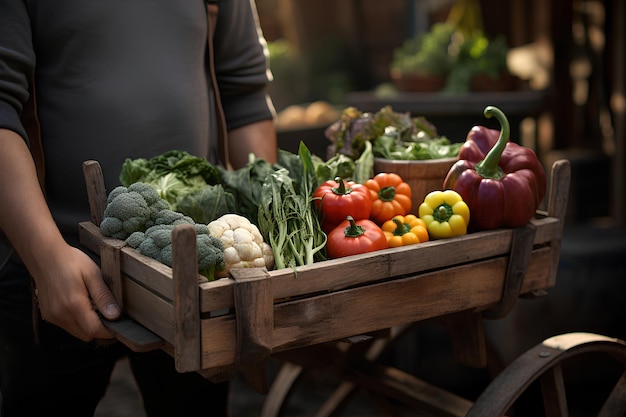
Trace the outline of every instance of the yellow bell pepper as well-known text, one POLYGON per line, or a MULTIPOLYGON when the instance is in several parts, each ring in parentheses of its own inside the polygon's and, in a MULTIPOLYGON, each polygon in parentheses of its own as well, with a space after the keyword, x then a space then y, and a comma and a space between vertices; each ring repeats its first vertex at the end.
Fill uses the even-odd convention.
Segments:
POLYGON ((470 218, 470 211, 468 206, 463 200, 459 193, 452 190, 439 191, 437 190, 428 194, 419 208, 419 217, 426 223, 429 236, 433 239, 438 239, 464 235, 467 233, 467 228, 470 218))
POLYGON ((415 244, 427 241, 429 237, 426 225, 424 221, 418 217, 412 214, 405 215, 407 216, 398 215, 389 220, 385 221, 382 226, 383 231, 387 239, 388 247, 397 247, 406 245, 415 244))

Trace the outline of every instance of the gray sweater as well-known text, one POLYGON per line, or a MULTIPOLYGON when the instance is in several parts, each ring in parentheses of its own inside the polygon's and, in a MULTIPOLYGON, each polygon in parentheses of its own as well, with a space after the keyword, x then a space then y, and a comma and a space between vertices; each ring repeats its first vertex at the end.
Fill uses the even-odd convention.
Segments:
MULTIPOLYGON (((0 2, 0 127, 12 129, 28 140, 19 116, 28 97, 29 80, 34 70, 39 117, 46 162, 46 192, 52 212, 60 228, 70 241, 74 241, 78 222, 89 219, 87 200, 81 165, 84 160, 97 159, 102 166, 108 192, 119 183, 118 176, 124 158, 150 157, 168 150, 179 149, 212 159, 213 107, 205 62, 207 35, 206 7, 204 0, 131 0, 115 1, 89 0, 8 0, 0 2)), ((272 117, 271 105, 267 99, 265 88, 270 77, 267 66, 265 42, 257 27, 254 0, 221 0, 215 39, 216 70, 229 129, 272 117)))

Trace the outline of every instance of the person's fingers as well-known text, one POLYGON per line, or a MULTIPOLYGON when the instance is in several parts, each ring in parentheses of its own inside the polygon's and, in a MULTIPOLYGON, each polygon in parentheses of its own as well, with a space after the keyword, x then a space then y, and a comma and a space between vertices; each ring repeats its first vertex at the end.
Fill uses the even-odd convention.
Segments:
POLYGON ((95 310, 91 300, 87 298, 87 304, 82 306, 82 314, 75 315, 75 322, 69 325, 69 331, 76 337, 84 341, 91 341, 95 339, 114 339, 115 335, 103 324, 101 319, 95 310))
POLYGON ((118 320, 121 314, 120 308, 115 299, 112 293, 104 281, 99 269, 93 274, 84 280, 87 288, 89 295, 97 309, 102 315, 102 316, 108 320, 118 320))

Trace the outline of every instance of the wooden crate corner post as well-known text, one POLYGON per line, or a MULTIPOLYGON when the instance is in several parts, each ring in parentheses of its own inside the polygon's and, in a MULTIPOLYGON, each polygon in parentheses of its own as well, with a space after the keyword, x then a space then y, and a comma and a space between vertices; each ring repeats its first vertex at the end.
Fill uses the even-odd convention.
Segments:
POLYGON ((551 181, 548 199, 547 215, 556 218, 560 220, 560 229, 557 237, 551 243, 552 251, 551 274, 550 282, 554 285, 556 281, 556 277, 560 258, 560 249, 568 202, 571 177, 571 165, 569 160, 564 159, 555 161, 552 166, 551 175, 551 181))
POLYGON ((201 367, 201 329, 199 299, 198 268, 196 242, 196 234, 194 226, 190 224, 183 224, 175 227, 172 236, 172 271, 174 283, 174 353, 175 365, 178 372, 198 371, 201 367))
POLYGON ((91 220, 95 225, 99 226, 102 221, 107 202, 107 194, 101 167, 98 161, 92 160, 83 161, 83 173, 86 184, 89 206, 90 208, 91 220))

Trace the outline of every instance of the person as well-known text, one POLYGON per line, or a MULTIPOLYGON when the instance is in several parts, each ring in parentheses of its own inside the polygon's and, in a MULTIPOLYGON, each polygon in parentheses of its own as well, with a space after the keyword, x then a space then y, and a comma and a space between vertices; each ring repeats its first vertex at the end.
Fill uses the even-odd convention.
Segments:
MULTIPOLYGON (((29 0, 1 0, 0 5, 0 230, 4 236, 0 258, 0 413, 1 417, 50 415, 91 416, 107 389, 116 360, 128 354, 147 416, 228 415, 229 383, 213 383, 196 373, 177 373, 172 357, 160 350, 140 354, 128 351, 101 322, 99 315, 114 321, 120 316, 120 308, 104 282, 96 258, 79 244, 78 223, 90 218, 82 167, 84 160, 93 159, 100 161, 108 191, 119 185, 118 177, 124 158, 150 157, 175 148, 215 161, 215 105, 207 71, 207 11, 205 1, 138 0, 117 2, 82 0, 51 1, 29 0), (40 188, 26 127, 21 118, 33 87, 45 163, 45 187, 40 188)), ((230 163, 233 168, 244 166, 250 153, 275 163, 277 156, 274 110, 266 88, 271 79, 266 44, 259 26, 255 0, 222 0, 214 36, 215 68, 229 132, 230 163)))

